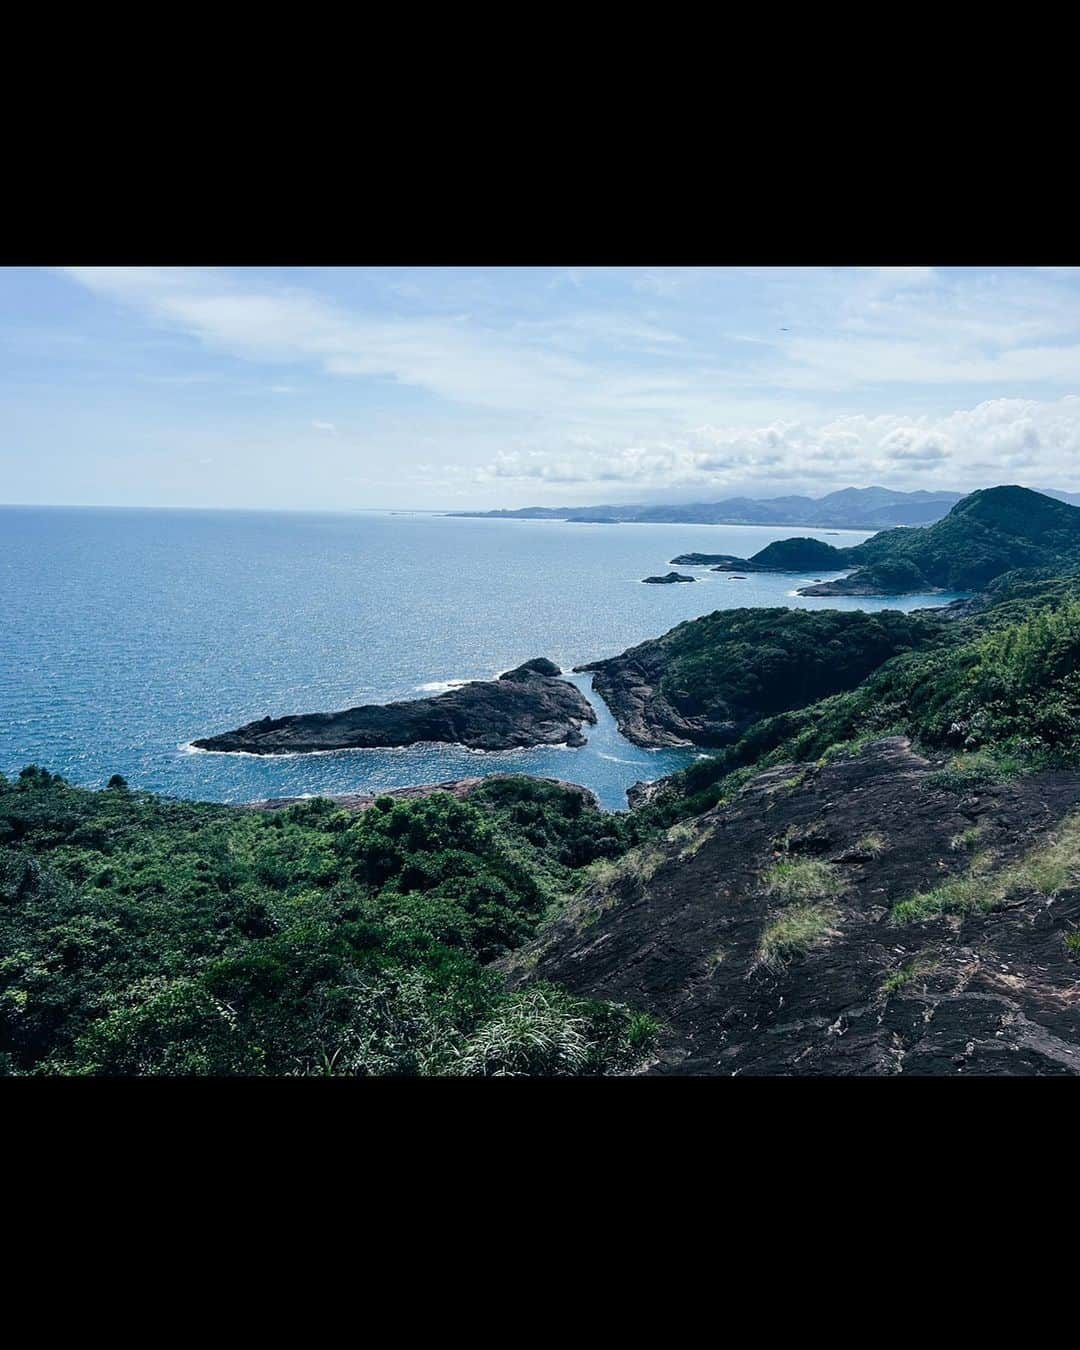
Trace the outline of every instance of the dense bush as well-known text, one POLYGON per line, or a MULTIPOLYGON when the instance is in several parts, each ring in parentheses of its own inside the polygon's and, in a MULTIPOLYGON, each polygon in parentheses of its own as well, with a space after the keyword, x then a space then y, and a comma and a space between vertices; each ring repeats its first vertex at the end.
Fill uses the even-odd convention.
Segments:
POLYGON ((573 868, 617 850, 635 824, 598 813, 582 795, 526 780, 491 785, 478 805, 442 793, 410 802, 381 798, 369 811, 351 815, 318 798, 273 814, 164 799, 114 786, 97 793, 74 788, 45 771, 29 767, 13 785, 0 779, 0 1066, 7 1073, 152 1074, 421 1074, 612 1071, 627 1067, 644 1049, 640 1020, 626 1009, 577 1000, 554 990, 527 1000, 508 996, 490 962, 531 935, 558 885, 573 885, 573 868), (541 850, 552 852, 543 869, 534 863, 541 850))
POLYGON ((734 719, 744 715, 768 716, 853 687, 884 662, 902 652, 924 646, 938 638, 942 625, 938 619, 889 611, 875 612, 771 608, 720 611, 680 626, 665 638, 667 662, 660 690, 682 714, 722 717, 726 709, 734 719))

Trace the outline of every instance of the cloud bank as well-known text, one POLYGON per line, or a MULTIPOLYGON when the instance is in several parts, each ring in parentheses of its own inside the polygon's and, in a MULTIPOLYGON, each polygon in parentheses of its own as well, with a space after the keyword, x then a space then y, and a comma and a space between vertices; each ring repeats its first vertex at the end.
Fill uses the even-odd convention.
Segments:
MULTIPOLYGON (((339 272, 73 267, 61 272, 121 324, 183 354, 192 370, 140 377, 197 389, 212 378, 220 404, 249 371, 267 393, 291 395, 260 416, 249 393, 241 413, 230 407, 228 428, 200 431, 222 472, 246 483, 241 462, 271 455, 285 476, 291 446, 304 465, 304 491, 343 505, 336 484, 352 483, 365 504, 497 504, 826 491, 851 484, 967 489, 1005 480, 1080 490, 1080 273, 1075 269, 946 269, 911 267, 834 269, 746 268, 401 269, 339 272)), ((194 416, 168 434, 196 436, 194 416)), ((271 490, 290 496, 284 479, 271 490)))

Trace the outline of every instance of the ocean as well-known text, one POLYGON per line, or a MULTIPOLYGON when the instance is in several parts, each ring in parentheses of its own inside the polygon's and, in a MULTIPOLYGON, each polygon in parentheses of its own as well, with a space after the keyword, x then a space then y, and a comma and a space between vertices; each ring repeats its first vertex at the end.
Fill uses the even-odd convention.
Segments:
MULTIPOLYGON (((628 785, 663 776, 693 761, 696 750, 640 750, 621 737, 601 700, 592 698, 600 720, 581 749, 549 747, 482 754, 447 745, 271 757, 192 752, 190 741, 258 718, 423 697, 455 680, 489 678, 532 657, 547 656, 563 668, 609 656, 701 614, 738 605, 911 609, 954 597, 795 598, 793 577, 750 575, 743 582, 695 568, 696 585, 644 586, 642 577, 668 571, 670 558, 687 551, 750 555, 771 541, 802 533, 842 546, 868 538, 866 533, 746 526, 596 524, 466 519, 411 512, 298 513, 191 510, 0 507, 0 772, 10 777, 32 762, 92 788, 121 773, 131 786, 179 797, 226 802, 389 788, 499 772, 523 772, 575 781, 593 790, 606 808, 625 809, 628 785)), ((592 677, 574 676, 588 696, 592 677)))

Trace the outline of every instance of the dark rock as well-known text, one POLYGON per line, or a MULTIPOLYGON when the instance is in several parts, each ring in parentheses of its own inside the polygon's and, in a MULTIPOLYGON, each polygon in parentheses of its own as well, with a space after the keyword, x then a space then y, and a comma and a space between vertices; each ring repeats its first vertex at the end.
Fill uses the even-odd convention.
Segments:
POLYGON ((538 674, 557 678, 562 672, 556 664, 545 658, 536 658, 498 676, 500 680, 521 680, 526 678, 531 674, 538 674))
POLYGON ((357 707, 337 712, 261 718, 234 731, 192 742, 202 750, 263 754, 296 753, 339 749, 402 746, 423 742, 446 742, 489 751, 543 744, 582 745, 581 723, 596 723, 596 715, 588 701, 575 686, 558 678, 559 668, 545 659, 536 659, 503 674, 497 680, 469 682, 433 698, 357 707))
POLYGON ((707 566, 724 563, 735 563, 743 561, 733 555, 718 555, 693 552, 679 555, 669 561, 671 566, 707 566))
POLYGON ((644 579, 644 584, 651 584, 656 585, 692 582, 696 579, 673 571, 661 576, 652 576, 644 579))
MULTIPOLYGON (((649 867, 625 867, 603 890, 585 888, 546 932, 514 957, 511 984, 550 979, 583 996, 616 1000, 653 1014, 665 1027, 650 1073, 664 1075, 1055 1075, 1080 1073, 1080 960, 1064 942, 1080 925, 1080 888, 1067 887, 1052 897, 1021 887, 1002 909, 900 925, 891 918, 894 904, 966 872, 971 861, 950 844, 969 825, 954 795, 933 783, 934 765, 915 753, 905 737, 871 743, 859 756, 818 765, 779 766, 751 780, 735 800, 688 823, 699 833, 689 849, 685 836, 659 845, 649 867), (768 892, 761 875, 777 860, 777 837, 816 838, 822 828, 844 858, 844 891, 830 899, 829 929, 814 943, 771 968, 760 961, 761 933, 793 903, 768 892), (883 849, 857 847, 871 831, 883 836, 883 849)), ((983 793, 982 842, 997 867, 1009 865, 1045 841, 1080 801, 1080 771, 1042 771, 983 793)))

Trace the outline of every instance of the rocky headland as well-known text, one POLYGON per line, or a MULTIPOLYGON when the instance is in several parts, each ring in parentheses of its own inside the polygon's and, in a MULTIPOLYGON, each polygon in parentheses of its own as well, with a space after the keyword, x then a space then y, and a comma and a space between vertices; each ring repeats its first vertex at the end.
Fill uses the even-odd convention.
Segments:
POLYGON ((546 658, 531 660, 493 680, 468 682, 435 697, 376 705, 365 705, 336 712, 303 714, 253 721, 233 731, 193 741, 194 748, 210 751, 262 754, 303 753, 343 749, 406 746, 424 742, 451 743, 478 750, 493 751, 547 744, 583 745, 582 725, 596 723, 596 713, 575 685, 559 678, 560 669, 546 658))
POLYGON ((607 703, 623 735, 636 744, 648 748, 688 746, 719 747, 730 745, 759 720, 853 687, 884 662, 897 655, 926 645, 938 635, 941 625, 931 611, 915 617, 888 610, 872 614, 856 611, 741 608, 721 611, 680 624, 660 638, 648 640, 619 655, 575 668, 593 673, 593 689, 607 703))

